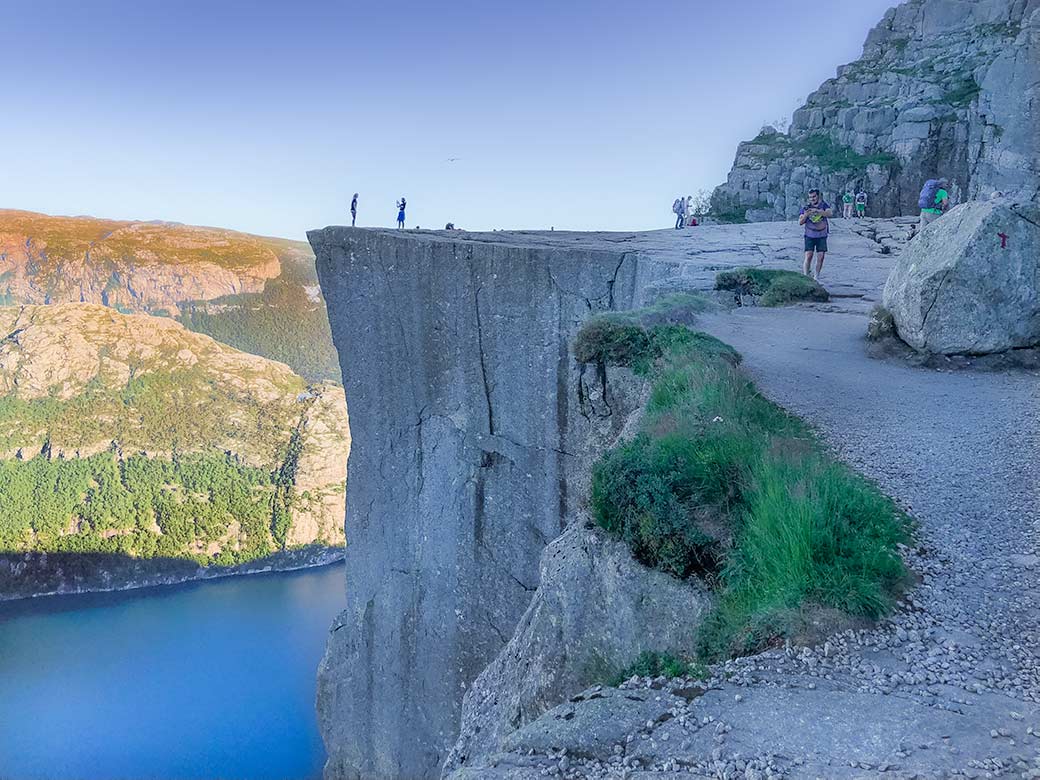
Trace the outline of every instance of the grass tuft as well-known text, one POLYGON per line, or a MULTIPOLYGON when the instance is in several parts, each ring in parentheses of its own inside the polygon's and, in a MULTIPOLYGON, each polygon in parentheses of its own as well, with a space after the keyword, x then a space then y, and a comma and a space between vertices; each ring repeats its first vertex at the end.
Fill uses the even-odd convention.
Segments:
POLYGON ((608 684, 615 687, 633 677, 665 677, 671 679, 681 677, 689 677, 697 679, 706 679, 709 671, 701 664, 689 659, 681 658, 669 653, 663 653, 648 651, 643 651, 631 666, 617 673, 609 679, 608 684))
POLYGON ((730 290, 758 297, 762 306, 782 306, 801 301, 825 302, 829 300, 828 292, 813 279, 800 273, 778 269, 742 267, 727 271, 719 272, 716 276, 715 288, 719 290, 730 290))

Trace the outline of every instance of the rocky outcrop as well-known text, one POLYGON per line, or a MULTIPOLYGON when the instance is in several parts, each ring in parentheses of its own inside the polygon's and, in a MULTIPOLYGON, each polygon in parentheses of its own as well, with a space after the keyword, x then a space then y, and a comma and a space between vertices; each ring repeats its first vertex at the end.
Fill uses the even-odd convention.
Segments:
POLYGON ((787 219, 796 215, 810 187, 820 188, 833 205, 846 190, 865 189, 869 195, 868 215, 887 216, 916 213, 918 193, 924 180, 942 175, 950 179, 954 200, 980 198, 999 190, 1021 201, 1035 199, 1040 189, 1040 124, 1037 120, 1038 85, 1040 81, 1040 0, 910 0, 889 11, 867 37, 861 59, 841 67, 794 114, 789 133, 766 128, 755 139, 740 144, 728 180, 712 194, 713 213, 731 221, 787 219))
POLYGON ((319 671, 317 712, 328 755, 326 778, 434 778, 457 733, 463 693, 507 643, 539 583, 539 556, 577 509, 579 493, 574 487, 581 448, 597 436, 618 435, 623 415, 614 413, 609 398, 578 390, 597 385, 592 371, 584 375, 568 351, 577 326, 593 310, 631 307, 643 285, 668 271, 605 238, 576 246, 567 234, 438 234, 329 228, 309 233, 342 365, 351 417, 352 448, 347 501, 348 609, 335 620, 319 671))
POLYGON ((463 706, 460 736, 445 765, 446 773, 501 750, 506 737, 579 691, 622 671, 647 650, 681 657, 691 655, 694 634, 711 602, 711 594, 699 581, 681 582, 661 572, 650 570, 634 561, 627 544, 611 539, 592 525, 578 522, 548 546, 543 554, 539 588, 509 643, 467 691, 463 706))
POLYGON ((922 231, 901 255, 886 283, 883 303, 893 317, 898 335, 910 346, 922 352, 946 354, 985 354, 1040 345, 1040 208, 992 201, 967 203, 957 207, 922 231))
POLYGON ((311 388, 313 399, 303 415, 298 429, 300 433, 300 450, 294 474, 295 503, 292 508, 292 521, 287 533, 286 544, 291 547, 321 541, 327 544, 341 545, 345 542, 343 521, 345 510, 346 470, 351 438, 343 388, 332 386, 320 386, 311 388))
POLYGON ((265 238, 214 228, 204 228, 171 223, 103 220, 87 217, 56 217, 24 211, 0 210, 0 301, 8 305, 74 302, 103 304, 126 312, 177 312, 177 303, 262 291, 267 280, 280 276, 283 260, 296 265, 307 246, 294 242, 265 238))

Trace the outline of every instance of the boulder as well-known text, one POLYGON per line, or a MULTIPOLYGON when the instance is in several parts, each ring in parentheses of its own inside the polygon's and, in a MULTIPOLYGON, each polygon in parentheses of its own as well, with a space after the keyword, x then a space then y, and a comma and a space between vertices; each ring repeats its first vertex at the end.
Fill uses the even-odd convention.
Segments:
POLYGON ((683 582, 634 562, 627 544, 609 538, 602 530, 578 522, 544 549, 539 588, 509 643, 476 680, 464 698, 460 736, 446 763, 446 773, 504 748, 511 734, 577 692, 630 666, 645 651, 667 652, 677 655, 691 654, 694 633, 711 603, 711 594, 699 580, 683 582))
POLYGON ((899 336, 913 348, 923 352, 947 354, 986 354, 1040 345, 1040 208, 997 200, 963 203, 923 230, 903 252, 889 276, 884 291, 884 305, 892 313, 899 336))

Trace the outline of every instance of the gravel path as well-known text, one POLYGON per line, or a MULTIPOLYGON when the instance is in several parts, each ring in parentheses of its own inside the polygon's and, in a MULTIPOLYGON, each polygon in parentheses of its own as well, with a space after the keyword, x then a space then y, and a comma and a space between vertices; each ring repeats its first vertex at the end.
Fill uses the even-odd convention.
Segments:
POLYGON ((849 641, 836 640, 827 654, 807 652, 796 658, 810 671, 818 667, 847 676, 860 692, 908 696, 932 707, 964 714, 961 731, 989 734, 991 749, 934 767, 1020 774, 1034 768, 1040 724, 1040 559, 1037 554, 1040 525, 1040 382, 1035 374, 927 370, 866 358, 862 315, 794 309, 776 311, 746 309, 706 320, 703 327, 742 351, 747 369, 766 395, 812 422, 839 455, 872 478, 914 514, 920 525, 919 547, 910 553, 911 564, 924 577, 892 624, 849 641))

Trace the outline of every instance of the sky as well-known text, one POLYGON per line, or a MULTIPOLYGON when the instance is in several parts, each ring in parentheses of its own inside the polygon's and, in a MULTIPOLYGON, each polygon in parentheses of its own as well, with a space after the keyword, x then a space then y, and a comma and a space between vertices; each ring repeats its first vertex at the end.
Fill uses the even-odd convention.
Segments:
POLYGON ((0 0, 4 31, 0 91, 7 107, 0 129, 0 207, 111 218, 178 221, 302 239, 307 229, 348 222, 350 196, 359 192, 358 225, 394 225, 398 197, 408 198, 408 227, 442 228, 449 221, 468 229, 647 229, 670 226, 672 200, 724 182, 738 142, 753 137, 764 123, 789 114, 840 65, 858 58, 867 32, 896 0, 851 0, 807 6, 804 1, 524 0, 517 2, 401 0, 250 0, 0 0))

